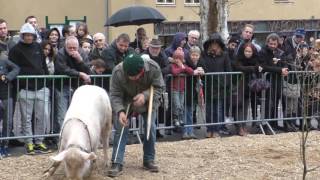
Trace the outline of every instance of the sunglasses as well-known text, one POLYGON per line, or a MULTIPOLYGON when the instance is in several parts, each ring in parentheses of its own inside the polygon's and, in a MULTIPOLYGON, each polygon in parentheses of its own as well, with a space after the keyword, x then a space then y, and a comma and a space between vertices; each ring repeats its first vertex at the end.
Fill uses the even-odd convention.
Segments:
POLYGON ((98 39, 94 41, 95 43, 100 42, 104 41, 102 40, 104 39, 98 39))

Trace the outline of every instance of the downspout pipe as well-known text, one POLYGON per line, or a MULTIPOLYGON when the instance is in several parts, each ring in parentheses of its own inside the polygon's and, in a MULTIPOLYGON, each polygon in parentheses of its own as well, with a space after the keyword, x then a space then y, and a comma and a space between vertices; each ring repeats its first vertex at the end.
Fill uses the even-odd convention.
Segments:
MULTIPOLYGON (((109 17, 109 7, 110 3, 109 5, 109 0, 105 0, 105 13, 106 21, 109 17)), ((107 26, 105 28, 105 33, 106 39, 108 43, 109 45, 110 43, 110 38, 109 40, 110 35, 109 34, 110 28, 111 27, 107 26)), ((105 20, 104 24, 106 22, 105 20)))

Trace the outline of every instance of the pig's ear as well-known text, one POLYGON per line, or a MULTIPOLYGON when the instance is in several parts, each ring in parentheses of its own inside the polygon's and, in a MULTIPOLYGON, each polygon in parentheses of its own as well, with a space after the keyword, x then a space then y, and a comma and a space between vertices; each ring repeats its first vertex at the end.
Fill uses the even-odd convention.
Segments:
POLYGON ((83 152, 81 152, 82 157, 87 160, 93 160, 97 159, 97 155, 93 152, 89 153, 83 152))
POLYGON ((52 156, 49 158, 56 162, 60 162, 65 158, 67 151, 65 150, 61 152, 55 156, 52 156))

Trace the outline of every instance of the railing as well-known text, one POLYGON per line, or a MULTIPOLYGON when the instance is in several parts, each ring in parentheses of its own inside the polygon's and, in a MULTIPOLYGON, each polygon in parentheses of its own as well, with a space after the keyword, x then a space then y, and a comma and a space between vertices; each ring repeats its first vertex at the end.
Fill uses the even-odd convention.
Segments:
MULTIPOLYGON (((247 123, 253 123, 259 126, 264 134, 263 125, 267 125, 271 130, 278 123, 295 122, 305 117, 309 119, 315 119, 319 118, 320 100, 320 78, 318 74, 313 72, 292 72, 286 77, 269 73, 261 74, 254 77, 270 82, 269 88, 254 92, 248 85, 254 78, 250 75, 234 72, 208 73, 200 77, 196 76, 179 76, 179 78, 169 75, 166 80, 168 101, 168 107, 161 106, 158 111, 157 122, 157 129, 171 129, 176 128, 176 120, 183 124, 183 129, 205 126, 208 130, 217 131, 223 126, 229 124, 241 125, 247 123), (226 121, 226 117, 233 117, 234 121, 226 121), (176 82, 176 89, 173 88, 176 82)), ((71 78, 68 76, 18 76, 17 81, 8 87, 8 92, 11 98, 14 103, 8 103, 5 101, 8 126, 3 129, 7 133, 2 133, 0 140, 23 139, 51 137, 55 137, 59 136, 60 127, 63 121, 65 111, 66 111, 74 90, 81 85, 81 81, 77 78, 71 78)), ((102 87, 109 91, 109 82, 111 75, 91 75, 91 83, 102 87)), ((132 131, 142 132, 142 120, 139 115, 138 117, 133 117, 131 128, 132 131)), ((3 119, 4 114, 0 115, 3 119)))

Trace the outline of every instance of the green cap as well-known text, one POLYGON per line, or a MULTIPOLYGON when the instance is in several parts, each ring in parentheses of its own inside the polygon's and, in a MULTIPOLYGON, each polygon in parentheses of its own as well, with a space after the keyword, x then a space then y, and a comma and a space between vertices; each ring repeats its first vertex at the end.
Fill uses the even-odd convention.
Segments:
POLYGON ((130 76, 135 76, 139 74, 143 68, 144 66, 144 62, 140 55, 134 54, 128 54, 130 55, 126 56, 123 62, 123 68, 124 72, 125 72, 130 76))

